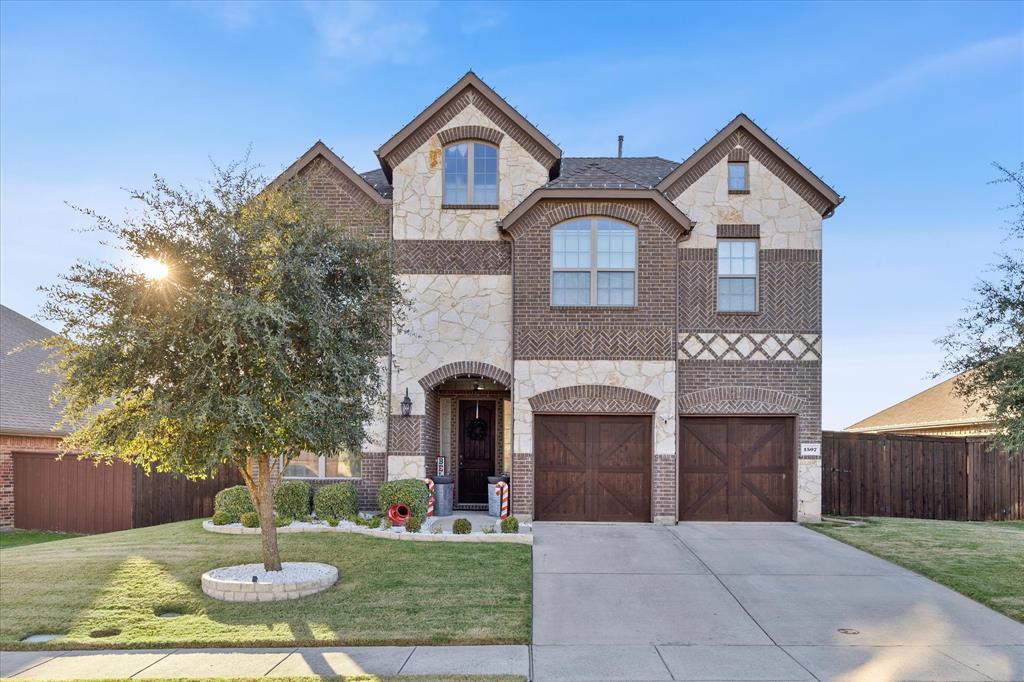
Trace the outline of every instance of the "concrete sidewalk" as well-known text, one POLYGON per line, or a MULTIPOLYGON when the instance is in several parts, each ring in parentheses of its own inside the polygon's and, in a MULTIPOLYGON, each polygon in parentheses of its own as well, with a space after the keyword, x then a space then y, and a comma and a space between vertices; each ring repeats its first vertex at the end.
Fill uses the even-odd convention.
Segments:
POLYGON ((0 652, 0 677, 22 679, 53 680, 115 678, 151 679, 156 678, 205 678, 358 675, 530 675, 530 653, 527 645, 506 646, 338 647, 308 648, 120 650, 76 651, 0 652))

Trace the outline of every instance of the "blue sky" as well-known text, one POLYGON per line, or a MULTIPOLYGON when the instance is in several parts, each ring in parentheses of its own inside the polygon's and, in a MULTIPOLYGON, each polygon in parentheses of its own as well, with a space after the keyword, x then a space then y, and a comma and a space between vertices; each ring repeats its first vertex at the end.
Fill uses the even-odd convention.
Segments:
POLYGON ((993 160, 1012 166, 1024 159, 1024 3, 804 4, 566 4, 88 3, 36 4, 4 2, 0 12, 0 300, 32 316, 43 299, 35 287, 51 282, 76 259, 110 257, 65 201, 117 215, 127 200, 121 188, 146 186, 154 172, 191 186, 210 176, 210 161, 238 160, 246 151, 273 176, 320 138, 360 171, 375 167, 374 150, 471 67, 563 148, 565 155, 612 155, 620 132, 628 155, 659 155, 680 161, 740 111, 747 113, 848 198, 825 227, 825 345, 824 426, 837 429, 928 386, 942 358, 932 343, 952 321, 1003 238, 999 207, 1011 201, 1005 186, 991 186, 993 160))

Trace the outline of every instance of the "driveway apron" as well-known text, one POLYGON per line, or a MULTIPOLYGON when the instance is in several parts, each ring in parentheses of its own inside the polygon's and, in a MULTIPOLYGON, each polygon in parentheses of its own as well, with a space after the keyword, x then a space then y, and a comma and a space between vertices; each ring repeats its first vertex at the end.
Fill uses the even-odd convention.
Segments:
POLYGON ((1024 626, 912 572, 792 523, 687 523, 669 527, 646 524, 577 524, 535 523, 533 671, 534 680, 871 680, 1024 680, 1024 626))

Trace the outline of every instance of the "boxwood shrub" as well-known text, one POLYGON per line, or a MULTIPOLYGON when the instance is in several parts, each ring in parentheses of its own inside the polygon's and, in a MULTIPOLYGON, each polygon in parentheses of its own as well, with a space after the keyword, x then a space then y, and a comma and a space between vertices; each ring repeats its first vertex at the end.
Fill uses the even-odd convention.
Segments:
POLYGON ((417 519, 422 523, 426 518, 428 491, 426 483, 419 479, 402 479, 383 483, 379 488, 378 497, 378 503, 381 512, 386 515, 390 507, 395 504, 404 504, 409 507, 412 517, 417 519))
POLYGON ((472 529, 472 524, 467 518, 458 518, 453 521, 452 532, 455 534, 469 534, 472 529))
POLYGON ((218 511, 213 514, 212 521, 214 525, 226 525, 234 522, 233 521, 230 516, 230 515, 223 511, 218 511))
POLYGON ((297 480, 288 480, 280 483, 274 493, 274 508, 279 515, 295 519, 304 520, 309 518, 312 495, 312 488, 308 482, 297 480))
POLYGON ((501 521, 500 527, 503 534, 514 534, 519 532, 519 522, 517 518, 513 516, 509 516, 501 521))
POLYGON ((422 525, 420 521, 414 517, 409 519, 405 524, 405 528, 407 532, 416 533, 420 532, 422 525))
POLYGON ((325 520, 330 518, 339 519, 351 519, 358 515, 358 496, 356 486, 348 481, 321 486, 316 492, 313 499, 313 507, 318 519, 325 520))
POLYGON ((238 485, 223 489, 216 494, 214 502, 215 513, 222 513, 228 516, 228 523, 238 522, 243 514, 256 511, 247 487, 243 485, 238 485))
POLYGON ((240 516, 242 525, 248 528, 255 528, 260 527, 260 522, 259 515, 254 511, 246 512, 240 516))

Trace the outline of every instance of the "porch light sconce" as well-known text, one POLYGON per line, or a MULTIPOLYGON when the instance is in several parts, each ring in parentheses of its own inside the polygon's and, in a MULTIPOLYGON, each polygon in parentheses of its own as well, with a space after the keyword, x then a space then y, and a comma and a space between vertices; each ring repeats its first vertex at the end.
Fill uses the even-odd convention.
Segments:
POLYGON ((402 416, 410 416, 412 407, 412 401, 409 394, 409 390, 407 387, 405 398, 401 402, 401 406, 402 416))

